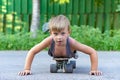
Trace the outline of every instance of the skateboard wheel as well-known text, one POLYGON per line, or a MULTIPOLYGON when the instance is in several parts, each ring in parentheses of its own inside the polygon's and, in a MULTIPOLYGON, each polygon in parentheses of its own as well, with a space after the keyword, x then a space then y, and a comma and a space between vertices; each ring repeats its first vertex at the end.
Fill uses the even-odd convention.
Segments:
POLYGON ((56 64, 50 64, 50 72, 53 73, 57 73, 57 68, 56 64))
POLYGON ((72 65, 75 70, 76 66, 76 61, 72 60, 71 62, 70 60, 70 64, 72 64, 72 65))
POLYGON ((73 71, 73 65, 71 64, 66 64, 64 67, 66 73, 72 73, 73 71))

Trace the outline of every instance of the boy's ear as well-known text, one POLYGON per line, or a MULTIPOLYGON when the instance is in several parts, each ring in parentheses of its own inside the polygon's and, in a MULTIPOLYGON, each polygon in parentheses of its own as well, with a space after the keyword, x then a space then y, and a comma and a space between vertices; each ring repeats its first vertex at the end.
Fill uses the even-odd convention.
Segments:
POLYGON ((71 32, 71 30, 69 30, 69 35, 71 32))
POLYGON ((50 36, 52 34, 50 30, 49 31, 50 36))

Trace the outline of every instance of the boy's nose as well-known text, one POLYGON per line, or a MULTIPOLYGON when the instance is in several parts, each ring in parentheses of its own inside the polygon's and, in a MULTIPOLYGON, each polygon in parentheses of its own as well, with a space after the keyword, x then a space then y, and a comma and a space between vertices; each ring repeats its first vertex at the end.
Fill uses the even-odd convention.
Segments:
POLYGON ((63 37, 60 35, 59 34, 57 38, 60 39, 63 37))

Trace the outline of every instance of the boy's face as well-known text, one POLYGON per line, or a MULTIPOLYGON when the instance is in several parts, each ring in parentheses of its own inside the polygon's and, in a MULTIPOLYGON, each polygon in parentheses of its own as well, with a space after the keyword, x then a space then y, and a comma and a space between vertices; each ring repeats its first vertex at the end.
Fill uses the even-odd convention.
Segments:
POLYGON ((55 31, 50 31, 51 35, 52 36, 54 40, 56 45, 58 46, 62 46, 66 45, 66 40, 70 33, 68 30, 68 27, 65 27, 64 29, 60 31, 57 31, 53 30, 55 31))

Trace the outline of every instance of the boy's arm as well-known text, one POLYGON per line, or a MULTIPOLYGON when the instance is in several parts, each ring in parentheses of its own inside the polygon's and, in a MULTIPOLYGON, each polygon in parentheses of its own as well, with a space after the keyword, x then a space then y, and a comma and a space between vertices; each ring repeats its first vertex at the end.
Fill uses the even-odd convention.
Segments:
POLYGON ((24 70, 20 72, 19 71, 19 75, 27 75, 31 73, 30 71, 32 62, 35 55, 36 54, 45 48, 48 47, 51 41, 51 37, 49 37, 43 40, 43 41, 36 45, 32 48, 30 50, 27 55, 25 63, 24 70))
POLYGON ((103 74, 99 71, 98 70, 98 58, 96 50, 86 45, 82 44, 71 38, 71 45, 74 49, 85 53, 89 55, 90 56, 91 64, 91 69, 90 74, 93 75, 99 75, 103 74))

